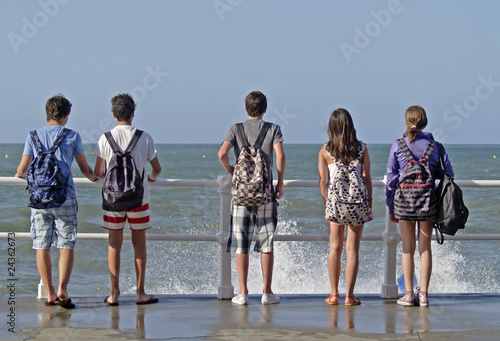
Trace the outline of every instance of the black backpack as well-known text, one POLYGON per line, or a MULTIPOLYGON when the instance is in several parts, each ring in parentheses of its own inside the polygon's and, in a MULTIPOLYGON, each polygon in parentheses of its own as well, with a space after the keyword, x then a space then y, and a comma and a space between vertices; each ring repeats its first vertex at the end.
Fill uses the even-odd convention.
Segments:
POLYGON ((107 170, 102 189, 102 195, 103 199, 102 208, 107 211, 114 212, 119 212, 128 211, 142 206, 144 190, 143 183, 144 169, 141 174, 137 168, 131 152, 142 134, 142 130, 136 130, 125 151, 122 151, 112 136, 110 132, 106 132, 105 136, 109 143, 114 153, 107 167, 107 170))
POLYGON ((37 155, 32 161, 28 170, 27 179, 27 189, 30 194, 28 206, 37 209, 43 209, 59 207, 64 203, 67 197, 68 177, 63 175, 59 160, 57 160, 55 153, 70 130, 65 127, 57 138, 53 145, 47 152, 43 151, 42 145, 35 130, 30 132, 30 136, 35 147, 37 155))
POLYGON ((438 143, 438 147, 441 167, 444 175, 443 179, 439 184, 436 191, 438 204, 437 211, 437 217, 434 224, 436 231, 436 239, 439 244, 443 244, 444 240, 443 234, 451 235, 454 236, 458 229, 464 229, 468 218, 469 212, 463 201, 462 189, 454 182, 454 178, 446 174, 444 166, 444 149, 442 145, 438 143))
POLYGON ((261 147, 267 133, 271 126, 271 123, 265 122, 254 145, 250 147, 245 134, 243 124, 240 123, 236 124, 239 140, 243 143, 236 163, 234 167, 232 182, 232 204, 240 206, 258 206, 268 204, 272 199, 273 190, 266 157, 262 151, 261 147))
POLYGON ((414 221, 421 220, 434 220, 436 216, 437 202, 434 181, 428 165, 429 158, 435 146, 436 142, 432 139, 429 143, 421 158, 417 160, 414 159, 404 139, 399 139, 398 143, 408 163, 405 171, 397 186, 394 197, 394 213, 397 219, 414 221))

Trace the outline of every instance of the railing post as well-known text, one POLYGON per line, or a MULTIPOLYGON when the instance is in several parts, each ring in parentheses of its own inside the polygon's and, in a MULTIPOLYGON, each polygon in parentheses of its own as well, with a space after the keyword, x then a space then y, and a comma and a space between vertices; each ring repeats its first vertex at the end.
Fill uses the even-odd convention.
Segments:
MULTIPOLYGON (((383 240, 385 244, 385 262, 384 281, 381 287, 381 296, 384 298, 396 298, 398 293, 398 287, 396 281, 396 248, 398 243, 401 239, 401 236, 397 229, 397 224, 392 222, 389 218, 389 210, 386 206, 386 213, 385 230, 383 234, 383 240)), ((386 180, 384 176, 384 183, 386 180)))
POLYGON ((231 282, 231 254, 226 252, 226 246, 229 233, 230 214, 231 194, 231 176, 219 176, 217 180, 218 187, 218 191, 220 195, 220 231, 218 235, 218 239, 220 246, 220 270, 221 278, 218 290, 218 300, 230 299, 234 296, 234 288, 231 282))
POLYGON ((47 298, 46 292, 42 279, 40 279, 40 281, 38 285, 38 295, 37 297, 38 299, 47 298))

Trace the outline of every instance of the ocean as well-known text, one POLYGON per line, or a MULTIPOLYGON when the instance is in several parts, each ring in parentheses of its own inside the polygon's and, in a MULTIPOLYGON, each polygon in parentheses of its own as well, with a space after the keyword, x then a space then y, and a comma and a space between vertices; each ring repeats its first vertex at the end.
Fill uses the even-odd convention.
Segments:
MULTIPOLYGON (((219 244, 212 242, 190 242, 148 241, 148 261, 146 279, 146 291, 156 294, 216 294, 220 280, 219 261, 219 244)), ((500 293, 500 256, 498 252, 498 241, 446 241, 442 246, 432 242, 434 260, 430 291, 436 293, 500 293)), ((219 195, 216 188, 175 188, 157 187, 151 189, 151 233, 200 234, 216 234, 219 230, 219 195)), ((330 292, 327 270, 328 242, 276 242, 273 290, 279 294, 318 294, 330 292)), ((161 177, 171 179, 215 179, 225 173, 217 158, 218 144, 158 144, 157 151, 163 170, 161 177)), ((319 190, 315 188, 285 188, 283 197, 279 202, 279 215, 278 234, 327 234, 319 190)), ((76 245, 74 267, 68 291, 74 295, 103 295, 111 293, 107 261, 107 241, 79 240, 76 245)), ((447 149, 457 180, 497 180, 500 174, 500 145, 447 145, 447 149)), ((500 211, 499 188, 464 188, 464 199, 470 211, 470 217, 465 230, 458 233, 479 234, 500 234, 500 225, 497 218, 500 211)), ((360 265, 355 293, 380 293, 384 270, 384 243, 375 241, 361 241, 360 265)), ((29 232, 29 209, 26 205, 28 196, 24 186, 1 186, 0 206, 3 213, 0 219, 0 232, 29 232)), ((317 180, 317 157, 321 144, 284 144, 287 161, 285 180, 317 180)), ((17 238, 15 261, 17 281, 17 294, 36 295, 39 278, 35 261, 35 251, 31 249, 31 240, 17 238)), ((77 187, 77 198, 79 205, 79 232, 106 233, 101 227, 100 187, 77 187)), ((135 274, 131 242, 126 240, 122 249, 121 290, 123 294, 135 294, 135 274)), ((14 176, 23 149, 23 144, 0 144, 0 176, 14 176)), ((382 234, 385 227, 385 196, 383 188, 374 188, 374 220, 365 225, 364 234, 382 234)), ((368 145, 371 158, 373 179, 383 179, 390 145, 368 145)), ((263 290, 259 255, 252 252, 250 261, 249 294, 258 294, 263 290)), ((0 238, 0 279, 8 280, 8 241, 0 238)), ((52 248, 54 283, 57 283, 57 249, 52 248)), ((96 158, 92 155, 93 145, 87 144, 85 148, 88 161, 93 166, 96 158)), ((234 257, 232 257, 232 284, 237 292, 238 286, 234 257)), ((401 275, 401 244, 398 244, 397 276, 401 275)), ((74 177, 82 177, 75 163, 73 169, 74 177)), ((345 282, 343 273, 339 289, 344 292, 345 282)), ((6 286, 1 286, 0 294, 8 293, 6 286)))

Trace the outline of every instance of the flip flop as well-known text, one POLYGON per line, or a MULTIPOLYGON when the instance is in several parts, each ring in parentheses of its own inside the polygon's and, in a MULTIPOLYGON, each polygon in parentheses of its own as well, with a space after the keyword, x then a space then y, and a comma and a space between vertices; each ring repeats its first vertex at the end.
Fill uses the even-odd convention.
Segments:
POLYGON ((119 304, 118 302, 114 303, 113 303, 109 301, 108 302, 108 298, 111 296, 109 295, 105 297, 104 302, 106 305, 111 306, 118 306, 119 304))
POLYGON ((325 303, 329 305, 338 305, 339 303, 338 304, 338 299, 339 295, 337 294, 331 294, 326 300, 325 298, 325 303), (335 300, 333 301, 330 299, 334 298, 335 300))
POLYGON ((139 302, 138 300, 136 303, 138 305, 144 305, 157 303, 159 300, 160 299, 153 297, 155 296, 150 296, 150 298, 148 300, 139 302))
POLYGON ((44 305, 47 306, 54 306, 57 304, 53 301, 54 302, 45 301, 44 305))
POLYGON ((68 300, 63 300, 58 297, 57 297, 54 303, 66 309, 73 309, 75 308, 75 304, 73 303, 69 297, 68 300))
POLYGON ((360 299, 354 296, 346 295, 346 299, 347 297, 349 300, 349 302, 347 302, 346 301, 345 306, 356 306, 361 304, 361 303, 360 299))

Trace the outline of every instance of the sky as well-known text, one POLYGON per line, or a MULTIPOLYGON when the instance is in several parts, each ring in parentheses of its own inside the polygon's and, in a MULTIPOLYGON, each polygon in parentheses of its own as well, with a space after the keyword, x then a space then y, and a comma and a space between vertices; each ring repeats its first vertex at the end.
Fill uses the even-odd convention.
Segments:
POLYGON ((85 143, 95 143, 101 134, 113 127, 110 99, 120 93, 130 93, 137 103, 133 125, 150 133, 156 143, 221 143, 230 125, 245 120, 244 98, 251 91, 260 89, 268 98, 268 110, 263 119, 281 125, 285 143, 324 143, 327 139, 325 127, 331 112, 341 106, 351 112, 359 138, 367 143, 391 143, 404 133, 404 112, 409 105, 421 105, 427 112, 429 124, 426 130, 442 143, 499 143, 500 112, 500 46, 498 42, 500 1, 494 0, 399 0, 146 0, 1 0, 0 5, 0 97, 2 102, 0 143, 23 143, 29 131, 46 124, 44 106, 47 99, 56 94, 64 94, 73 104, 67 127, 78 131, 85 143))

